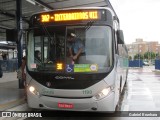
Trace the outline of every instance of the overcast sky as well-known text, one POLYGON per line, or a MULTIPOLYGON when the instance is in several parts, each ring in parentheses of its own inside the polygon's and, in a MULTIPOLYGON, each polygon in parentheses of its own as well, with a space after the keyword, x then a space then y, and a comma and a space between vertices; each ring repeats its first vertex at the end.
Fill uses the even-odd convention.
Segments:
POLYGON ((158 41, 160 45, 160 0, 110 0, 110 1, 116 12, 120 20, 120 26, 124 33, 125 42, 128 44, 135 42, 136 38, 141 38, 145 41, 158 41))

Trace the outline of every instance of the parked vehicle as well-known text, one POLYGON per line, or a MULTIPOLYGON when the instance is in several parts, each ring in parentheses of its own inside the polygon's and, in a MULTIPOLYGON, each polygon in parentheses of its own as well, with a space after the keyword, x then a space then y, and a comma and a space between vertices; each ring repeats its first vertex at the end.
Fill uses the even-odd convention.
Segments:
POLYGON ((149 63, 147 62, 143 62, 144 67, 145 66, 149 66, 149 63))

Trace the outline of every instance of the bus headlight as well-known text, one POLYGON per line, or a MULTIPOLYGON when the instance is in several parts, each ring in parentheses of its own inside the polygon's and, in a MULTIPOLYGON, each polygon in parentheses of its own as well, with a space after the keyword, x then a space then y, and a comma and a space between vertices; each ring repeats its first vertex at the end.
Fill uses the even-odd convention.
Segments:
POLYGON ((39 91, 38 93, 37 90, 34 88, 36 87, 30 86, 29 89, 30 92, 35 95, 39 95, 39 91))
POLYGON ((103 98, 108 95, 111 90, 111 88, 109 87, 107 88, 105 88, 94 96, 92 97, 96 100, 99 100, 103 98))

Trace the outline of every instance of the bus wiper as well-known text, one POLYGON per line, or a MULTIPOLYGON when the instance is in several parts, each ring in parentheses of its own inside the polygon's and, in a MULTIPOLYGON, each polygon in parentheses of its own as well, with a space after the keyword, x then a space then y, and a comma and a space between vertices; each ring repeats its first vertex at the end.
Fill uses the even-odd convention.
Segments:
POLYGON ((85 29, 86 31, 93 25, 94 21, 90 21, 86 24, 85 29))
POLYGON ((48 37, 51 42, 52 40, 51 36, 46 27, 43 23, 39 25, 42 26, 43 31, 44 30, 48 37))
POLYGON ((37 65, 37 66, 35 70, 38 71, 48 71, 49 70, 45 65, 45 63, 44 63, 37 65))

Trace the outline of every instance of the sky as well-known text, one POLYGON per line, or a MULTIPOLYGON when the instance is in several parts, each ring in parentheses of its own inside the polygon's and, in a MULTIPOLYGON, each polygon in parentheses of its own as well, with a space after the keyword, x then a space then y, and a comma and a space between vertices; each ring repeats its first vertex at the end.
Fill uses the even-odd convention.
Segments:
POLYGON ((127 44, 131 44, 131 43, 136 41, 137 38, 141 38, 145 41, 158 41, 160 45, 160 0, 110 0, 110 1, 116 12, 119 18, 120 22, 120 28, 123 30, 124 34, 125 43, 127 44))

